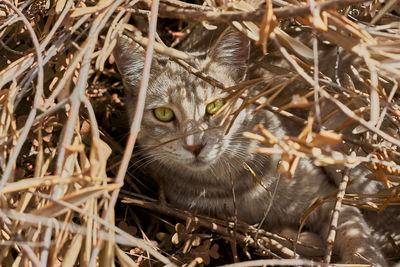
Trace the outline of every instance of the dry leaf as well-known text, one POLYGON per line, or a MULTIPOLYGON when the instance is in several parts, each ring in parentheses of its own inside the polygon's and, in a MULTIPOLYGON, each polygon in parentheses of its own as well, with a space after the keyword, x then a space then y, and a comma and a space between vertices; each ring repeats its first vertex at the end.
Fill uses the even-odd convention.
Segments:
POLYGON ((76 182, 80 182, 85 180, 87 181, 89 180, 81 177, 67 177, 63 178, 56 176, 46 176, 44 177, 32 178, 28 178, 20 180, 16 182, 6 184, 2 191, 2 194, 10 193, 15 192, 21 192, 29 189, 36 188, 42 186, 50 186, 55 185, 62 182, 63 183, 67 184, 76 182))
POLYGON ((193 249, 191 253, 197 257, 201 257, 206 265, 210 264, 210 257, 216 259, 218 259, 220 255, 219 255, 218 251, 219 247, 218 244, 215 244, 211 246, 211 240, 209 239, 207 239, 201 246, 194 249, 193 249))
POLYGON ((275 28, 279 25, 279 23, 276 17, 273 13, 273 11, 272 0, 266 0, 266 5, 265 9, 266 9, 260 26, 259 33, 259 40, 255 43, 262 46, 263 53, 267 55, 267 45, 268 39, 271 33, 274 32, 275 28))
POLYGON ((185 254, 190 251, 193 246, 197 246, 200 245, 201 240, 199 236, 197 234, 193 233, 197 228, 197 223, 189 217, 186 221, 186 226, 180 223, 176 224, 175 228, 176 232, 172 237, 171 239, 172 243, 176 245, 184 241, 183 250, 182 252, 185 254))
POLYGON ((294 94, 290 103, 287 104, 280 108, 279 111, 284 110, 286 110, 290 108, 303 108, 308 107, 314 105, 314 102, 310 102, 305 96, 301 96, 297 94, 294 94))
POLYGON ((92 139, 92 143, 90 153, 90 159, 89 157, 90 165, 90 173, 91 177, 95 178, 96 177, 100 177, 104 178, 107 177, 106 172, 107 160, 110 155, 112 151, 111 149, 105 142, 98 138, 94 136, 92 139))
MULTIPOLYGON (((64 196, 61 200, 75 206, 78 206, 83 203, 87 201, 91 198, 94 198, 106 191, 111 191, 121 187, 121 185, 112 184, 105 186, 94 186, 87 188, 82 189, 64 196)), ((70 210, 70 208, 63 205, 59 203, 49 203, 43 207, 32 211, 31 214, 44 216, 51 217, 56 217, 70 210)))
POLYGON ((313 50, 311 49, 300 41, 295 38, 292 37, 278 27, 276 28, 275 29, 275 33, 277 38, 282 44, 299 57, 309 62, 312 62, 314 57, 313 56, 313 50))
POLYGON ((387 188, 388 188, 392 187, 392 183, 387 177, 383 169, 384 168, 379 167, 375 172, 378 178, 384 183, 387 188))
POLYGON ((132 226, 129 226, 125 221, 121 221, 118 225, 118 227, 131 235, 134 236, 136 235, 138 231, 136 227, 132 226))
MULTIPOLYGON (((259 40, 259 28, 254 22, 248 21, 243 21, 239 22, 237 21, 233 21, 232 23, 235 28, 242 33, 252 40, 257 41, 259 40)), ((248 3, 244 1, 240 1, 238 2, 232 2, 232 7, 236 10, 247 12, 256 10, 253 6, 248 3)))
POLYGON ((311 143, 312 146, 318 146, 316 147, 323 145, 334 146, 340 144, 342 141, 342 135, 340 134, 334 133, 336 132, 323 130, 322 131, 316 134, 313 134, 313 137, 311 143))
POLYGON ((68 152, 72 153, 76 153, 83 152, 85 147, 84 144, 76 144, 78 145, 73 145, 66 147, 66 150, 68 150, 68 152))
POLYGON ((313 9, 312 15, 306 17, 306 19, 300 19, 298 20, 304 23, 304 24, 309 25, 316 29, 317 30, 325 32, 328 30, 328 18, 327 13, 328 12, 324 11, 317 13, 313 9), (305 21, 308 20, 307 22, 305 21))
POLYGON ((263 143, 267 141, 268 140, 264 137, 260 135, 250 132, 244 132, 242 135, 247 138, 255 140, 263 143))

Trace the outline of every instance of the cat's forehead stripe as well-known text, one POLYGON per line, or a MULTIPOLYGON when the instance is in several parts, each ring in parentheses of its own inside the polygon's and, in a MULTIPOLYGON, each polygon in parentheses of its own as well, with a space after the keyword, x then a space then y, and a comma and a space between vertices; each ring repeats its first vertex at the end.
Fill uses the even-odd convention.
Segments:
POLYGON ((205 101, 209 99, 212 95, 216 93, 214 88, 198 78, 192 75, 188 74, 186 75, 181 75, 175 78, 173 82, 167 90, 167 94, 166 94, 169 98, 169 102, 173 102, 180 103, 188 100, 193 103, 200 101, 205 101))

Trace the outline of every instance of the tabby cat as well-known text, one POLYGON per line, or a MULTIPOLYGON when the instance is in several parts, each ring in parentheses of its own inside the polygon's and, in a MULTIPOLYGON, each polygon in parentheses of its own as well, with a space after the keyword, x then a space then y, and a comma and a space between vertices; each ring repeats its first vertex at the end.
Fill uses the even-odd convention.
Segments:
MULTIPOLYGON (((148 150, 146 170, 162 184, 168 201, 176 206, 196 213, 215 216, 221 218, 230 218, 235 214, 234 207, 236 207, 238 219, 252 224, 260 222, 271 201, 273 202, 264 225, 264 229, 273 230, 283 225, 297 229, 301 216, 318 197, 324 196, 338 188, 328 178, 326 173, 306 159, 301 160, 293 178, 289 179, 277 176, 276 169, 281 157, 273 155, 262 155, 254 153, 257 142, 243 137, 243 132, 251 131, 255 125, 262 124, 279 139, 286 134, 277 115, 263 109, 255 113, 252 106, 245 107, 235 119, 231 128, 227 131, 229 120, 221 125, 221 121, 226 111, 218 116, 213 116, 223 105, 228 93, 208 83, 185 70, 182 66, 164 56, 157 55, 153 60, 143 120, 137 143, 144 148, 155 147, 148 150), (254 170, 269 190, 262 187, 244 166, 244 162, 254 170), (232 186, 236 197, 235 206, 232 195, 232 186)), ((224 84, 228 88, 246 79, 250 46, 248 39, 232 29, 226 29, 206 54, 186 62, 224 84)), ((382 252, 360 210, 350 206, 342 206, 334 249, 344 263, 371 263, 381 266, 387 266, 382 252)), ((128 115, 133 116, 144 60, 143 49, 121 36, 114 51, 114 55, 126 89, 126 102, 128 115)), ((325 203, 311 213, 306 220, 306 226, 326 240, 333 203, 325 203)), ((241 105, 240 99, 236 104, 235 109, 241 105)))

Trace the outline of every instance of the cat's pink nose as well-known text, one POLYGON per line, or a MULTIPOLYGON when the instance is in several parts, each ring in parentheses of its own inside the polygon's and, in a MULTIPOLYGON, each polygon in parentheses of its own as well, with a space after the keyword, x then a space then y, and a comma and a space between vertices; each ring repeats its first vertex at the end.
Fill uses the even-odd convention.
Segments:
POLYGON ((199 155, 201 151, 204 146, 203 144, 198 144, 190 145, 184 144, 183 147, 190 152, 195 156, 198 156, 199 155))

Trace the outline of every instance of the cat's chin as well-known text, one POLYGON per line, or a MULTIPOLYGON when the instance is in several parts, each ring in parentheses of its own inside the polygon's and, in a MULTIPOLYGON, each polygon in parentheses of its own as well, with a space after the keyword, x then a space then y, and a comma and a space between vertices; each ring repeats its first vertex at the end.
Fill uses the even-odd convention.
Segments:
POLYGON ((180 165, 188 170, 197 173, 195 172, 200 172, 209 170, 210 169, 212 164, 210 162, 197 159, 195 159, 191 162, 184 163, 180 162, 180 165))
POLYGON ((205 171, 209 169, 210 167, 210 163, 198 160, 193 161, 193 162, 186 165, 187 168, 193 171, 205 171))

